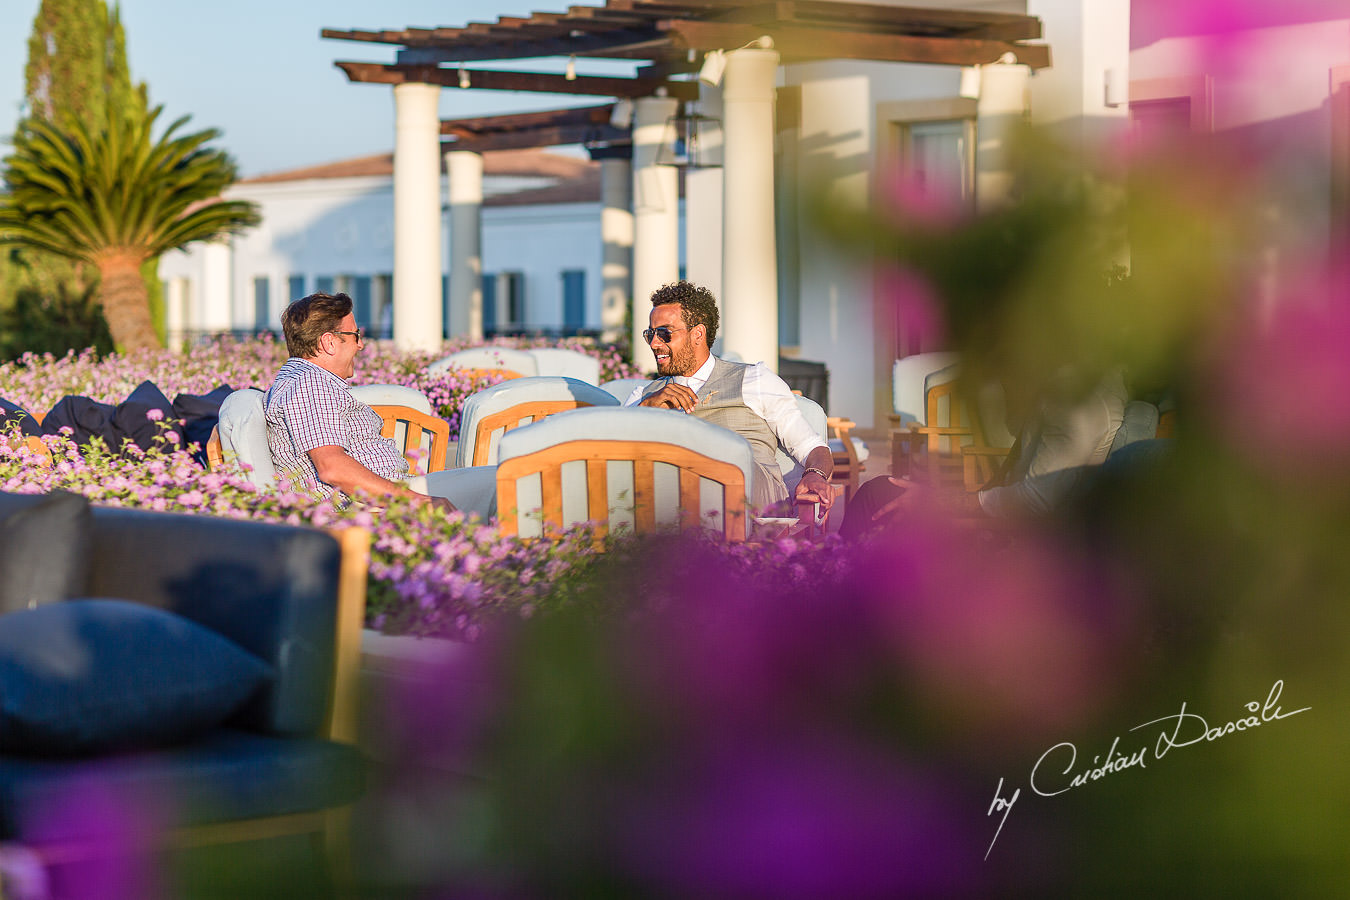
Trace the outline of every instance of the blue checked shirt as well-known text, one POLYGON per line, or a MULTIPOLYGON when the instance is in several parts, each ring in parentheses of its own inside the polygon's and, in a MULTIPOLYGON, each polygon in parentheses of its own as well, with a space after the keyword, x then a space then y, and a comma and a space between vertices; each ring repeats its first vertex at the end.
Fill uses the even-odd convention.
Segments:
MULTIPOLYGON (((392 440, 381 436, 381 419, 370 407, 353 399, 346 381, 308 361, 292 357, 280 369, 264 401, 269 445, 281 482, 288 480, 324 498, 330 497, 337 488, 320 480, 308 452, 318 447, 333 445, 342 447, 350 456, 376 474, 392 481, 399 481, 408 475, 407 462, 392 440)), ((343 495, 338 500, 343 504, 349 499, 343 495)))

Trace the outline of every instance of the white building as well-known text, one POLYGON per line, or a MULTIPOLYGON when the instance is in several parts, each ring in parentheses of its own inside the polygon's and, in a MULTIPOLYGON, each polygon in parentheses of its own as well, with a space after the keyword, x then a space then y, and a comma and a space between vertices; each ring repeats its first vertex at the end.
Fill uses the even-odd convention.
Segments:
MULTIPOLYGON (((634 322, 641 328, 645 287, 683 271, 723 299, 726 345, 744 358, 777 364, 774 352, 828 364, 831 413, 852 417, 863 429, 884 427, 892 402, 889 376, 893 360, 917 349, 901 328, 874 272, 820 238, 799 201, 811 189, 868 204, 897 172, 922 173, 977 208, 1002 202, 1009 188, 1004 139, 1010 126, 1027 118, 1084 147, 1122 140, 1133 129, 1179 129, 1258 138, 1300 173, 1292 192, 1269 198, 1271 281, 1293 262, 1282 246, 1330 245, 1350 233, 1350 16, 1344 0, 1294 0, 1282 4, 1234 3, 1205 20, 1173 0, 908 0, 900 5, 930 10, 929 28, 948 27, 952 45, 986 44, 978 63, 886 62, 875 59, 930 52, 920 29, 898 34, 893 20, 872 33, 857 24, 840 46, 860 58, 826 58, 803 37, 827 3, 788 5, 793 22, 757 19, 780 7, 747 6, 741 25, 702 19, 707 5, 690 4, 681 19, 676 1, 645 13, 641 2, 615 14, 623 40, 649 25, 674 44, 655 68, 675 74, 686 54, 700 61, 717 47, 726 51, 726 80, 700 88, 702 109, 723 119, 726 168, 689 171, 681 201, 652 204, 653 196, 675 197, 673 174, 656 170, 648 136, 679 106, 674 96, 638 98, 632 171, 634 322), (1041 35, 1025 39, 1028 23, 1008 16, 1033 16, 1041 35), (774 38, 772 50, 745 40, 760 33, 774 38), (977 37, 959 39, 963 17, 977 37), (1003 42, 1012 55, 987 54, 1003 42)), ((163 261, 177 323, 207 329, 272 324, 284 300, 329 284, 350 289, 373 324, 388 322, 394 261, 392 169, 386 156, 379 171, 325 177, 320 169, 248 181, 231 192, 263 203, 264 227, 236 242, 163 261)), ((601 312, 601 205, 597 164, 532 152, 518 169, 503 168, 504 153, 483 154, 482 271, 491 275, 483 318, 538 329, 613 327, 614 317, 601 312)), ((391 101, 416 129, 401 126, 390 142, 429 165, 436 149, 435 98, 475 59, 511 58, 513 41, 529 42, 566 25, 540 14, 504 23, 489 55, 475 35, 431 49, 410 38, 393 65, 359 64, 370 80, 394 85, 391 101)), ((401 46, 390 34, 352 33, 349 40, 401 46)), ((475 88, 508 76, 473 70, 475 88)), ((447 228, 424 209, 407 221, 447 228)), ((604 13, 587 14, 587 35, 598 34, 604 13)), ((450 241, 442 237, 439 270, 444 278, 450 241)), ((429 299, 450 323, 443 292, 429 299)), ((410 179, 432 191, 424 165, 410 179)), ((886 17, 852 3, 853 15, 886 17)), ((409 271, 421 272, 436 261, 421 259, 409 271)))
MULTIPOLYGON (((227 191, 228 198, 249 200, 259 205, 263 224, 241 236, 166 254, 159 267, 165 285, 171 333, 279 330, 279 314, 288 302, 316 290, 348 292, 356 302, 358 324, 378 335, 390 334, 393 290, 393 156, 385 154, 254 177, 240 182, 227 191)), ((601 282, 600 165, 578 156, 530 150, 503 150, 484 154, 483 246, 484 326, 490 333, 516 331, 571 333, 599 330, 601 282)), ((448 266, 442 265, 443 283, 449 276, 448 266)), ((444 176, 440 196, 447 196, 444 176)))

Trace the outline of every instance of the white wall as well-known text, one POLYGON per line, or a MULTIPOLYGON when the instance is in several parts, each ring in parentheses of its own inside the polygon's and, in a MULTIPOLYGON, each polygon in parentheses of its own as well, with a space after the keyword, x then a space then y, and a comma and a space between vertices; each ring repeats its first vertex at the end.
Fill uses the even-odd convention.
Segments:
MULTIPOLYGON (((864 206, 872 201, 881 164, 882 137, 877 132, 878 105, 903 100, 944 99, 958 96, 961 70, 956 67, 846 61, 833 61, 784 67, 783 83, 801 86, 801 122, 798 154, 799 188, 806 195, 823 181, 842 203, 864 206)), ((878 346, 877 311, 870 256, 844 252, 815 228, 804 208, 800 225, 800 358, 826 362, 831 380, 827 412, 852 418, 862 429, 886 424, 873 415, 877 403, 890 406, 888 374, 892 358, 878 346)))
MULTIPOLYGON (((290 300, 288 280, 291 275, 305 275, 305 292, 314 291, 316 276, 374 276, 393 272, 393 181, 385 175, 236 185, 226 193, 230 198, 247 199, 259 204, 263 224, 224 245, 196 245, 166 254, 159 267, 162 280, 186 279, 176 289, 190 297, 185 325, 188 330, 254 329, 254 278, 270 278, 270 312, 264 327, 279 329, 279 313, 290 300)), ((600 328, 601 254, 600 208, 598 203, 483 207, 484 272, 513 270, 525 273, 527 327, 560 328, 563 324, 562 270, 585 270, 585 328, 600 328)), ((485 177, 485 193, 489 196, 548 185, 553 179, 529 176, 485 177)), ((442 251, 442 269, 447 270, 448 230, 442 251)))
POLYGON ((540 206, 485 207, 483 211, 483 270, 486 275, 508 270, 523 272, 525 280, 526 321, 529 326, 555 329, 563 326, 562 270, 585 270, 586 322, 588 328, 600 328, 601 253, 602 249, 600 206, 597 202, 540 206))
MULTIPOLYGON (((1270 177, 1264 180, 1260 226, 1264 244, 1261 301, 1271 310, 1280 286, 1308 263, 1309 248, 1330 247, 1332 184, 1330 87, 1332 69, 1350 66, 1350 9, 1339 18, 1272 26, 1214 36, 1168 36, 1147 22, 1135 23, 1135 44, 1131 54, 1131 79, 1137 90, 1146 85, 1153 96, 1204 90, 1192 102, 1208 97, 1213 129, 1219 140, 1241 141, 1263 161, 1270 177)), ((1275 9, 1267 11, 1266 21, 1279 21, 1281 12, 1275 9)))

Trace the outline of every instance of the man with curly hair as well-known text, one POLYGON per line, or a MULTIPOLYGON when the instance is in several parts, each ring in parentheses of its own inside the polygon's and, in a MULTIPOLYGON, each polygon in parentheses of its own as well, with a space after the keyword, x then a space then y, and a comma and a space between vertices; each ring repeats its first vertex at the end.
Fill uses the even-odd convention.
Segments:
POLYGON ((654 353, 659 379, 634 391, 625 403, 684 412, 737 432, 751 444, 755 465, 751 494, 754 505, 765 511, 789 498, 775 454, 779 446, 806 469, 794 492, 796 500, 817 501, 827 510, 834 499, 830 481, 833 464, 826 440, 815 432, 802 415, 788 385, 761 363, 750 365, 723 360, 710 354, 720 321, 715 297, 709 290, 683 280, 661 287, 651 295, 653 307, 644 337, 654 353))

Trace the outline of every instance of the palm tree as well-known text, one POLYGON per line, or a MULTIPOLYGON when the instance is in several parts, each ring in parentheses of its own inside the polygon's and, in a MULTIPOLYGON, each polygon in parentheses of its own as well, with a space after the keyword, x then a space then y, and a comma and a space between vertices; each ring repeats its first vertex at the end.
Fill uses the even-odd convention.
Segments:
POLYGON ((133 104, 132 110, 109 110, 99 131, 77 122, 63 128, 34 118, 20 124, 4 177, 8 195, 0 194, 0 242, 41 249, 94 264, 102 278, 97 292, 114 341, 121 351, 159 346, 139 266, 146 260, 189 243, 238 232, 261 221, 254 203, 221 200, 220 193, 236 180, 236 167, 225 152, 204 146, 220 134, 214 128, 175 138, 175 132, 189 120, 186 116, 174 121, 157 141, 151 135, 162 106, 148 111, 133 104))

